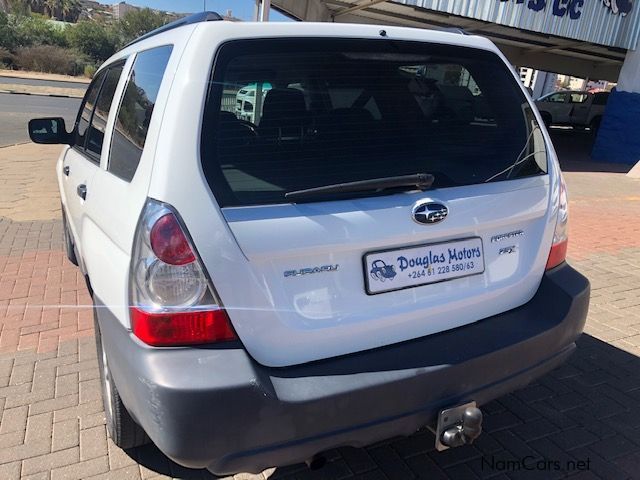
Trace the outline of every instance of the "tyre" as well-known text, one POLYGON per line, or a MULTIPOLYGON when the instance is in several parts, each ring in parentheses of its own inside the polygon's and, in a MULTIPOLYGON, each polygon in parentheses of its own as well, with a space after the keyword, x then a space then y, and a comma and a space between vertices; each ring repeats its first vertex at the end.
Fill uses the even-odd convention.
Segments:
POLYGON ((97 354, 100 373, 100 380, 106 420, 106 427, 109 435, 115 444, 122 449, 129 449, 149 443, 149 439, 144 431, 132 418, 123 403, 120 397, 116 386, 110 373, 106 352, 103 345, 100 329, 97 317, 96 307, 94 305, 94 319, 95 335, 97 354))
POLYGON ((64 210, 64 207, 62 207, 62 214, 63 228, 64 242, 65 252, 68 259, 74 265, 78 266, 78 261, 75 252, 74 243, 71 235, 66 217, 64 210))

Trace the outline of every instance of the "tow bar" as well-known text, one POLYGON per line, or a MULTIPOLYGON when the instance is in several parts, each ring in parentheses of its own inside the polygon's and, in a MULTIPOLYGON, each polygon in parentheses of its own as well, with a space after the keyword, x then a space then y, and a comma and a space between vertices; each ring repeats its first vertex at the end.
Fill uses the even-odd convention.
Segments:
POLYGON ((483 414, 473 401, 466 404, 441 411, 438 417, 438 421, 435 434, 436 440, 436 449, 440 451, 473 443, 473 441, 482 433, 482 426, 483 414))

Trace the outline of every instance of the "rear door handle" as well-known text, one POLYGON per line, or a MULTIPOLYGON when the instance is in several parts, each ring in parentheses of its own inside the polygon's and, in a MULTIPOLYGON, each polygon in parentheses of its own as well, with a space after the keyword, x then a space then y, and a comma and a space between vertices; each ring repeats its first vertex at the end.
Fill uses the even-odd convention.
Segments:
POLYGON ((63 172, 65 176, 69 176, 70 172, 70 167, 68 166, 64 166, 63 168, 63 172))
POLYGON ((77 186, 77 195, 84 200, 86 200, 87 190, 87 188, 85 184, 81 184, 77 186))

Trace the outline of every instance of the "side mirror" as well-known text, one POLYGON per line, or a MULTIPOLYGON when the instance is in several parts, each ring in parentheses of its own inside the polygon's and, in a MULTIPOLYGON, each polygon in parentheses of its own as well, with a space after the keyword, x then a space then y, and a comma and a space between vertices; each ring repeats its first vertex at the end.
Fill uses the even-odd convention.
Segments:
POLYGON ((54 117, 50 118, 43 118, 33 119, 29 121, 28 126, 29 136, 34 143, 45 144, 70 144, 71 140, 71 135, 67 133, 64 119, 60 117, 54 117))

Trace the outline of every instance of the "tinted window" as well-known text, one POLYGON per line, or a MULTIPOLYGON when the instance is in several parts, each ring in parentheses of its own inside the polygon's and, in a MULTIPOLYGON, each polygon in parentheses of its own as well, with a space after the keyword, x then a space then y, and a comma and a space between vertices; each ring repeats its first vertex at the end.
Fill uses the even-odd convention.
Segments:
POLYGON ((143 150, 156 99, 172 49, 171 45, 140 52, 136 57, 117 116, 111 146, 108 170, 119 177, 128 181, 133 178, 143 150))
POLYGON ((609 96, 609 92, 601 92, 594 94, 593 106, 594 105, 606 105, 609 96))
POLYGON ((99 91, 107 71, 103 70, 97 74, 90 85, 85 95, 83 104, 81 107, 77 122, 74 144, 83 148, 86 140, 86 131, 89 125, 99 91))
POLYGON ((109 113, 117 85, 123 69, 123 63, 109 68, 100 91, 89 129, 86 150, 98 158, 100 157, 109 113))
POLYGON ((575 93, 575 92, 570 94, 570 103, 584 103, 588 98, 588 94, 586 93, 575 93))
MULTIPOLYGON (((546 169, 545 145, 531 110, 519 86, 506 66, 496 55, 482 50, 413 42, 385 42, 374 40, 294 39, 232 41, 223 46, 217 59, 203 125, 203 169, 213 192, 223 207, 287 202, 285 192, 333 184, 415 173, 432 173, 436 178, 434 186, 439 188, 511 179, 544 173, 546 169), (229 108, 249 101, 256 106, 250 117, 242 108, 229 108)), ((317 198, 323 200, 358 197, 364 194, 351 193, 317 198)))
POLYGON ((548 97, 547 101, 554 103, 564 103, 566 100, 566 94, 562 93, 558 93, 552 95, 548 97))

